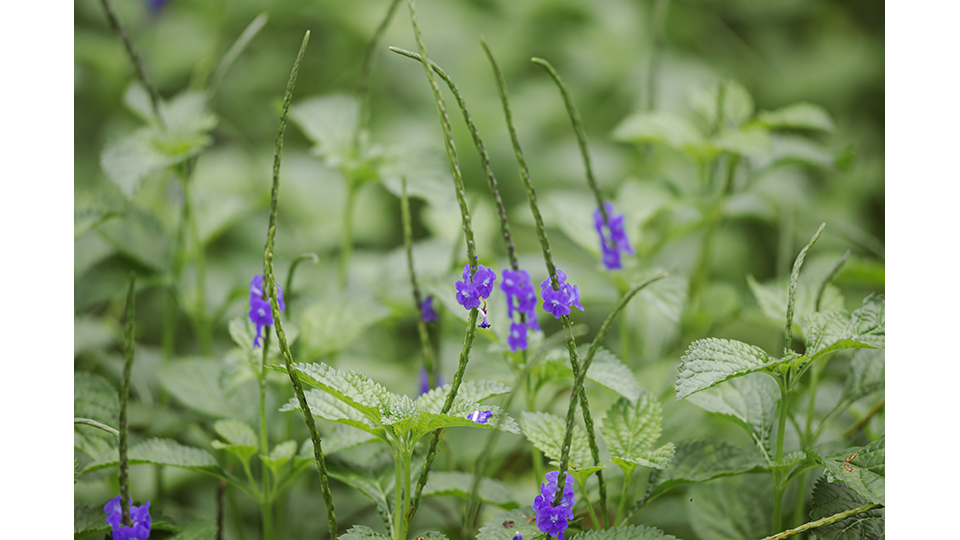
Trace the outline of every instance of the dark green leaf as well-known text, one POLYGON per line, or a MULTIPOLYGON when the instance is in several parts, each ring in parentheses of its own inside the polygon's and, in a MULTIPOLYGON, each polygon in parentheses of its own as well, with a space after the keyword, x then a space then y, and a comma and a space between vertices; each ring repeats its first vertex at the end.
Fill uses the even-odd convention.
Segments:
MULTIPOLYGON (((448 495, 468 499, 470 490, 474 476, 468 473, 460 472, 432 472, 423 492, 423 496, 437 496, 448 495)), ((509 489, 500 482, 489 478, 481 478, 478 495, 481 502, 507 509, 519 508, 519 504, 514 500, 509 489)))
POLYGON ((863 447, 852 447, 838 453, 820 458, 826 474, 833 478, 844 482, 868 501, 877 504, 885 504, 885 437, 879 439, 863 447))
POLYGON ((682 399, 692 394, 733 378, 760 371, 781 363, 782 360, 772 357, 758 347, 737 341, 717 338, 705 338, 692 343, 681 358, 680 372, 676 385, 676 398, 682 399))
POLYGON ((678 445, 673 459, 666 470, 652 470, 649 478, 646 499, 651 499, 674 487, 686 484, 704 482, 717 478, 742 474, 750 472, 759 472, 764 470, 764 464, 757 452, 745 450, 722 441, 698 441, 678 445))
POLYGON ((774 380, 769 375, 757 373, 731 380, 726 384, 716 386, 689 397, 689 401, 708 411, 726 416, 748 431, 768 463, 771 459, 769 440, 776 420, 777 408, 780 398, 780 391, 774 380))
MULTIPOLYGON (((214 458, 206 451, 196 448, 185 446, 172 440, 155 438, 146 440, 130 448, 128 455, 130 465, 143 464, 164 465, 198 471, 219 473, 220 467, 214 458)), ((118 465, 118 456, 112 455, 104 455, 86 467, 81 474, 118 465)))
MULTIPOLYGON (((814 529, 818 537, 823 540, 879 540, 885 536, 885 509, 874 509, 847 518, 841 521, 814 529)), ((811 520, 817 520, 859 507, 870 502, 842 482, 831 482, 823 475, 816 483, 813 493, 810 516, 811 520)))
POLYGON ((701 540, 753 540, 767 536, 770 532, 773 492, 769 477, 765 475, 742 475, 738 476, 723 478, 691 487, 687 494, 691 500, 686 506, 691 528, 701 540))

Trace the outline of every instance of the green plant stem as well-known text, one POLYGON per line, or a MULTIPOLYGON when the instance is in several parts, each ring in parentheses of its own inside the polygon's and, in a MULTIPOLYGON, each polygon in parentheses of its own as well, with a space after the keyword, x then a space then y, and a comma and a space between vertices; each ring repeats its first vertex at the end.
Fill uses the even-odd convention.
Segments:
MULTIPOLYGON (((782 377, 776 377, 781 394, 779 409, 778 431, 777 436, 775 454, 774 459, 777 464, 783 459, 783 449, 786 421, 788 413, 789 391, 785 382, 782 377)), ((782 530, 782 507, 783 495, 786 487, 783 482, 783 472, 778 468, 772 468, 771 471, 773 476, 774 486, 773 517, 773 530, 782 530)))
POLYGON ((795 260, 789 283, 784 344, 784 355, 792 354, 793 321, 795 305, 795 301, 798 278, 800 269, 804 261, 806 254, 819 237, 825 227, 826 223, 821 224, 807 245, 801 251, 795 260))
POLYGON ((110 25, 113 30, 118 33, 135 68, 138 77, 144 85, 147 90, 150 97, 152 109, 159 125, 164 127, 164 121, 160 113, 160 97, 158 92, 147 76, 142 60, 134 48, 131 40, 125 28, 117 16, 110 1, 108 0, 100 0, 105 11, 110 25))
POLYGON ((815 311, 820 312, 822 298, 827 286, 829 283, 849 257, 852 251, 847 250, 831 268, 821 282, 818 288, 815 305, 815 311))
MULTIPOLYGON (((259 396, 260 436, 260 452, 263 457, 269 455, 269 446, 266 413, 267 368, 271 331, 267 325, 262 346, 262 361, 261 370, 258 378, 259 396)), ((269 480, 269 468, 265 460, 261 459, 261 480, 263 496, 260 501, 264 540, 270 540, 273 536, 273 505, 269 480)))
POLYGON ((287 276, 284 287, 286 304, 286 314, 288 318, 292 318, 291 312, 292 314, 291 300, 294 296, 293 290, 292 288, 295 271, 301 262, 310 259, 315 264, 319 263, 319 258, 315 253, 309 252, 300 255, 292 261, 287 276))
POLYGON ((796 497, 797 497, 795 505, 792 523, 796 526, 802 523, 805 506, 805 496, 806 472, 799 475, 797 484, 796 497))
POLYGON ((402 177, 401 213, 408 267, 417 317, 417 326, 422 348, 424 366, 428 379, 428 387, 432 389, 437 386, 437 375, 428 332, 423 312, 421 292, 417 280, 413 260, 413 250, 412 227, 406 177, 402 177))
POLYGON ((74 424, 79 424, 91 426, 112 434, 119 437, 119 431, 109 426, 92 419, 88 418, 74 417, 74 424))
MULTIPOLYGON (((410 508, 411 491, 411 479, 412 471, 411 466, 412 448, 405 448, 402 450, 403 464, 403 509, 410 508)), ((409 519, 401 520, 401 535, 399 540, 405 540, 412 516, 412 512, 409 519)))
POLYGON ((844 431, 843 438, 847 439, 865 426, 866 426, 870 419, 885 408, 885 400, 882 400, 869 410, 866 415, 844 431))
POLYGON ((859 507, 832 515, 815 521, 809 522, 796 528, 784 531, 771 536, 766 537, 760 540, 781 540, 812 529, 839 522, 852 516, 872 510, 885 507, 883 505, 871 503, 867 503, 859 507))
POLYGON ((278 193, 279 189, 279 172, 282 153, 283 135, 301 60, 309 40, 311 32, 307 31, 291 72, 285 93, 276 137, 271 196, 271 205, 267 239, 264 255, 264 275, 265 289, 269 292, 271 308, 276 333, 286 368, 299 404, 304 416, 304 420, 314 447, 314 454, 320 476, 321 486, 327 512, 329 531, 332 538, 339 538, 333 500, 321 445, 321 440, 294 367, 292 355, 283 329, 277 296, 277 289, 273 269, 274 245, 276 230, 278 193))
POLYGON ((347 195, 344 208, 344 212, 341 233, 341 251, 339 263, 338 285, 341 290, 346 289, 348 268, 352 249, 352 219, 354 207, 358 186, 348 171, 344 170, 343 173, 347 186, 347 195))
POLYGON ((129 388, 134 356, 136 323, 135 322, 135 274, 131 272, 126 303, 125 346, 125 360, 119 398, 120 403, 119 422, 119 480, 120 502, 123 525, 132 526, 130 512, 127 445, 128 436, 127 423, 127 408, 129 397, 129 388))
POLYGON ((403 461, 399 454, 401 450, 393 445, 391 445, 391 451, 393 456, 395 467, 394 471, 395 475, 394 482, 394 530, 392 531, 394 540, 404 540, 401 524, 403 520, 403 510, 404 506, 402 500, 401 486, 403 481, 403 461))
POLYGON ((629 495, 630 482, 634 468, 628 468, 630 470, 624 469, 624 477, 621 496, 613 526, 616 527, 620 525, 624 510, 626 501, 629 495))
POLYGON ((357 92, 360 110, 360 114, 353 138, 353 146, 355 154, 359 151, 360 133, 368 125, 370 115, 368 99, 369 91, 369 78, 372 70, 374 53, 396 11, 401 0, 392 0, 388 10, 378 26, 373 36, 368 44, 363 58, 357 92))
POLYGON ((600 523, 594 510, 591 502, 589 499, 585 481, 581 480, 579 476, 574 478, 580 491, 582 498, 585 504, 594 529, 600 529, 601 527, 600 523))
POLYGON ((602 193, 595 179, 587 146, 586 136, 579 113, 567 89, 559 75, 554 68, 546 59, 533 57, 532 62, 539 65, 546 70, 555 82, 561 94, 572 125, 585 166, 588 185, 594 193, 599 208, 603 217, 604 223, 609 223, 609 217, 603 203, 602 193))
POLYGON ((226 52, 212 77, 208 92, 208 100, 212 101, 217 93, 224 77, 232 64, 265 25, 269 18, 268 13, 264 12, 258 15, 244 30, 227 52, 226 52))
POLYGON ((195 262, 196 288, 197 286, 196 313, 194 323, 202 354, 206 356, 211 353, 212 345, 212 337, 206 312, 205 275, 205 251, 204 246, 200 238, 195 217, 194 206, 190 188, 190 165, 188 161, 180 170, 180 178, 184 195, 184 213, 192 247, 193 255, 195 262))

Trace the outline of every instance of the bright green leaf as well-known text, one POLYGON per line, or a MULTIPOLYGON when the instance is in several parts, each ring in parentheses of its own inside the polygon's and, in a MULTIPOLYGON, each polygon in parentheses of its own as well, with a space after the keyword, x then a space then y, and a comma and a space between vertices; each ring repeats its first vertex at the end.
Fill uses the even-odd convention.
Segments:
POLYGON ((607 412, 600 430, 611 456, 618 459, 633 462, 641 461, 644 452, 650 449, 660 436, 662 429, 662 408, 660 403, 647 392, 642 392, 637 400, 633 401, 621 397, 607 412))
POLYGON ((843 310, 834 310, 809 314, 804 325, 807 336, 807 348, 804 355, 812 359, 837 350, 860 347, 873 348, 883 348, 885 344, 885 300, 883 295, 878 295, 874 293, 865 298, 861 307, 848 316, 843 310))
MULTIPOLYGON (((781 328, 786 324, 786 314, 789 280, 785 277, 762 283, 757 282, 753 277, 748 275, 746 279, 764 315, 781 328)), ((819 284, 801 277, 798 283, 794 311, 794 322, 802 321, 815 311, 816 296, 819 284)), ((843 308, 843 298, 838 288, 832 285, 827 285, 821 303, 821 312, 843 308)))
POLYGON ((753 540, 767 536, 770 532, 773 491, 769 477, 765 475, 741 475, 716 480, 692 486, 687 494, 691 500, 690 504, 685 504, 691 528, 701 540, 753 540))
POLYGON ((717 150, 751 157, 768 155, 772 149, 770 137, 766 130, 758 128, 744 128, 733 130, 723 129, 715 136, 710 139, 709 144, 717 150))
POLYGON ((737 125, 742 124, 751 118, 754 111, 754 104, 753 99, 748 90, 738 82, 731 80, 724 80, 717 83, 709 85, 693 92, 690 96, 690 104, 692 109, 703 117, 708 125, 715 126, 721 118, 723 122, 732 122, 737 125), (717 107, 720 101, 722 92, 722 107, 717 107), (718 119, 718 109, 723 112, 718 119))
POLYGON ((190 408, 214 418, 224 417, 242 419, 250 417, 249 413, 256 404, 256 389, 251 386, 240 388, 231 393, 222 388, 220 382, 224 365, 218 361, 195 359, 187 359, 162 363, 157 370, 157 376, 162 387, 179 401, 190 408))
POLYGON ((333 94, 313 97, 299 101, 290 108, 290 119, 298 125, 308 138, 315 143, 314 152, 322 157, 335 167, 350 160, 353 154, 353 136, 358 123, 359 105, 356 97, 342 94, 333 94))
POLYGON ((726 416, 747 430, 768 462, 771 460, 770 437, 776 420, 777 408, 780 398, 780 391, 774 379, 765 374, 758 373, 733 379, 726 384, 716 386, 689 397, 689 401, 708 411, 726 416))
POLYGON ((524 510, 517 509, 499 513, 490 521, 484 524, 480 529, 477 536, 477 540, 512 540, 516 534, 520 533, 525 540, 532 540, 542 533, 532 519, 530 507, 524 510))
MULTIPOLYGON (((261 455, 260 458, 271 470, 275 476, 279 474, 280 469, 290 461, 294 457, 298 450, 298 446, 296 440, 289 440, 282 443, 278 444, 273 448, 268 456, 261 455)), ((328 449, 324 447, 325 453, 330 454, 328 449)))
POLYGON ((674 487, 687 484, 704 482, 717 478, 742 474, 750 472, 759 472, 764 470, 764 464, 756 452, 746 450, 722 441, 699 441, 691 443, 683 443, 677 446, 673 460, 665 470, 651 470, 645 499, 649 500, 674 487))
MULTIPOLYGON (((221 468, 214 458, 207 451, 196 448, 185 446, 172 440, 154 438, 142 442, 129 449, 128 456, 130 465, 143 464, 164 465, 198 471, 211 472, 218 472, 221 468)), ((86 467, 81 474, 118 465, 118 456, 112 455, 104 455, 86 467)))
MULTIPOLYGON (((327 421, 334 422, 362 430, 376 436, 382 436, 382 429, 377 427, 366 417, 348 404, 325 392, 315 389, 309 389, 305 394, 306 401, 312 415, 327 421)), ((298 398, 294 396, 284 405, 280 408, 281 412, 297 411, 301 410, 298 398)))
POLYGON ((302 337, 300 351, 308 358, 314 358, 341 350, 360 338, 369 327, 389 315, 389 310, 373 300, 356 294, 337 294, 328 296, 304 309, 299 326, 302 337))
POLYGON ((781 360, 770 356, 760 348, 738 341, 714 338, 706 338, 692 342, 681 359, 680 373, 676 385, 676 398, 682 399, 692 394, 733 378, 760 371, 778 364, 781 360))
MULTIPOLYGON (((595 355, 586 375, 586 379, 610 389, 630 400, 635 400, 641 394, 641 389, 632 371, 626 366, 610 351, 601 347, 595 355)), ((543 362, 536 368, 538 376, 543 381, 550 378, 562 377, 572 380, 573 376, 572 369, 568 366, 569 359, 567 350, 563 348, 554 348, 546 355, 543 362)))
MULTIPOLYGON (((457 397, 469 402, 479 403, 487 399, 509 393, 512 389, 496 381, 478 380, 470 380, 462 383, 458 389, 457 397)), ((439 413, 452 387, 450 382, 441 387, 433 389, 419 397, 416 403, 422 411, 439 413)))
POLYGON ((803 129, 833 132, 834 125, 828 112, 820 106, 803 102, 790 105, 774 111, 763 111, 757 115, 757 122, 771 129, 803 129))
POLYGON ((683 151, 699 152, 704 143, 703 137, 699 130, 689 121, 682 117, 666 112, 652 112, 650 113, 638 113, 628 116, 615 128, 612 136, 616 140, 632 143, 651 143, 662 144, 683 151))
MULTIPOLYGON (((448 495, 466 499, 468 498, 474 476, 468 473, 460 472, 432 472, 423 492, 423 496, 439 496, 448 495)), ((519 508, 519 504, 514 500, 509 489, 499 481, 488 478, 482 478, 480 482, 478 496, 481 502, 507 509, 519 508)))
MULTIPOLYGON (((885 537, 885 509, 874 509, 847 518, 841 521, 820 527, 814 530, 818 537, 823 540, 878 540, 885 537)), ((842 482, 830 482, 823 475, 817 482, 813 491, 810 515, 811 520, 817 520, 859 507, 870 502, 842 482)))
POLYGON ((259 449, 256 434, 251 427, 244 423, 233 419, 225 419, 214 422, 214 429, 227 443, 217 440, 212 441, 211 445, 217 449, 223 449, 235 455, 241 462, 246 463, 259 449))
POLYGON ((90 418, 115 427, 118 423, 120 409, 119 400, 119 392, 111 383, 101 376, 93 373, 74 371, 74 416, 90 418))
MULTIPOLYGON (((378 383, 374 382, 358 370, 342 371, 322 363, 318 364, 308 364, 298 363, 293 365, 299 380, 323 391, 361 413, 376 425, 381 423, 381 407, 389 406, 393 399, 391 393, 378 383)), ((271 366, 271 368, 280 371, 286 371, 282 366, 271 366)))
MULTIPOLYGON (((565 430, 565 420, 551 413, 522 411, 520 425, 524 434, 533 445, 549 458, 560 462, 565 430)), ((570 455, 570 465, 582 468, 593 465, 593 459, 588 446, 586 433, 584 429, 578 425, 574 424, 570 455)))

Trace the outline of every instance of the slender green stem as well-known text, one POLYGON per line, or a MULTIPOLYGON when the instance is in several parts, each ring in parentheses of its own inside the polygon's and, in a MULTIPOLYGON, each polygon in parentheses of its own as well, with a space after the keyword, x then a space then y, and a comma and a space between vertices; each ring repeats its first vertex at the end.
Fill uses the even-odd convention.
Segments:
POLYGON ((125 28, 117 16, 110 1, 111 0, 100 0, 105 11, 110 25, 113 30, 118 33, 136 70, 138 77, 144 85, 147 90, 150 97, 153 112, 160 126, 164 126, 164 122, 160 112, 160 97, 158 92, 149 79, 145 70, 142 60, 134 48, 131 40, 125 28))
POLYGON ((180 170, 180 178, 184 194, 184 211, 195 263, 195 271, 197 292, 195 321, 194 322, 202 354, 210 355, 212 347, 212 337, 206 310, 205 275, 205 248, 200 238, 195 216, 193 200, 190 187, 190 162, 186 162, 180 170))
POLYGON ((88 418, 74 417, 74 424, 79 424, 91 426, 112 434, 119 437, 119 431, 109 426, 92 419, 88 418))
POLYGON ((795 305, 796 290, 800 268, 802 267, 806 254, 819 237, 825 227, 826 223, 821 224, 807 245, 801 251, 795 261, 791 274, 788 292, 784 345, 784 355, 792 354, 793 321, 795 305))
MULTIPOLYGON (((788 415, 789 391, 783 378, 778 376, 776 379, 781 392, 781 397, 779 407, 779 418, 775 454, 774 456, 775 462, 779 463, 783 457, 783 449, 787 415, 788 415)), ((773 530, 780 530, 782 527, 782 507, 783 495, 786 487, 783 483, 782 472, 779 468, 773 468, 771 472, 773 476, 774 484, 773 519, 773 530)))
POLYGON ((350 175, 349 171, 343 170, 344 178, 347 184, 347 195, 344 207, 344 212, 341 233, 341 254, 339 263, 338 284, 341 290, 346 288, 347 280, 347 276, 352 248, 352 225, 354 205, 358 188, 357 184, 350 175))
POLYGON ((405 540, 403 534, 401 524, 404 518, 403 513, 404 505, 402 501, 402 497, 401 488, 403 480, 403 462, 400 455, 401 450, 397 447, 391 445, 391 449, 395 465, 394 492, 394 525, 393 536, 394 540, 405 540))
POLYGON ((664 40, 665 26, 670 0, 656 0, 653 9, 653 29, 652 34, 653 38, 647 76, 647 80, 646 105, 645 109, 651 111, 655 108, 656 100, 656 82, 660 58, 664 40))
POLYGON ((392 0, 388 10, 368 44, 363 58, 357 92, 360 109, 360 113, 353 137, 353 146, 355 154, 359 152, 360 136, 363 129, 368 125, 370 115, 368 99, 369 89, 369 79, 373 64, 373 59, 376 48, 383 36, 401 0, 392 0))
MULTIPOLYGON (((267 426, 266 411, 267 369, 271 333, 269 326, 267 326, 262 346, 262 362, 261 369, 258 379, 259 394, 260 436, 260 452, 263 457, 269 455, 269 446, 267 426)), ((274 530, 273 523, 273 505, 269 481, 270 475, 269 468, 265 460, 261 458, 261 479, 263 496, 260 501, 262 517, 263 534, 264 540, 272 539, 274 530)))
POLYGON ((208 92, 208 100, 212 101, 216 95, 224 77, 232 64, 265 25, 269 18, 268 13, 264 12, 258 15, 245 29, 226 53, 217 68, 211 80, 208 92))
POLYGON ((624 477, 621 496, 614 522, 614 527, 619 526, 625 509, 626 500, 628 499, 629 493, 630 482, 634 468, 632 467, 628 469, 624 469, 624 477))
MULTIPOLYGON (((410 508, 411 492, 411 480, 412 470, 411 466, 412 448, 405 447, 401 449, 403 460, 403 509, 410 508)), ((413 517, 411 512, 410 519, 401 519, 401 533, 400 540, 406 539, 408 528, 413 517)))
POLYGON ((799 475, 797 484, 796 499, 792 523, 796 526, 802 523, 806 502, 805 495, 806 473, 804 473, 799 475))
POLYGON ((216 524, 216 533, 215 540, 223 540, 224 526, 224 499, 226 492, 227 481, 223 479, 218 482, 218 485, 216 495, 216 516, 215 520, 216 524))
POLYGON ((276 282, 273 269, 274 245, 276 230, 279 183, 279 172, 282 153, 283 137, 289 108, 301 61, 311 34, 307 31, 291 72, 285 93, 276 138, 271 197, 271 206, 264 260, 264 273, 265 289, 269 292, 271 308, 276 333, 286 368, 303 414, 305 423, 310 434, 314 448, 314 454, 320 476, 321 486, 326 507, 330 534, 335 540, 338 536, 338 532, 333 500, 321 445, 321 440, 293 364, 293 358, 283 329, 278 302, 276 282))
POLYGON ((315 253, 309 252, 307 253, 303 253, 293 260, 288 271, 287 277, 284 288, 285 293, 286 313, 288 318, 292 317, 291 299, 295 296, 292 288, 295 271, 301 262, 308 260, 312 260, 315 265, 319 262, 319 258, 315 253))
POLYGON ((850 437, 865 426, 866 426, 870 419, 885 408, 885 400, 882 400, 869 410, 868 413, 854 424, 844 431, 843 438, 846 439, 850 437))
POLYGON ((849 257, 852 252, 848 249, 832 267, 824 277, 819 286, 817 293, 815 307, 815 311, 820 312, 822 298, 827 286, 829 283, 849 257))
POLYGON ((123 525, 132 526, 130 512, 127 445, 128 436, 127 423, 127 406, 129 398, 129 387, 134 357, 136 323, 135 318, 135 274, 131 272, 126 304, 125 347, 125 360, 120 390, 119 437, 119 480, 120 502, 123 525))
POLYGON ((428 379, 428 388, 434 388, 437 384, 437 375, 427 328, 424 318, 421 294, 417 280, 413 262, 413 250, 412 227, 406 178, 402 177, 401 213, 408 267, 413 293, 415 306, 417 311, 417 326, 422 348, 424 366, 428 379))
POLYGON ((812 529, 839 522, 852 516, 872 510, 885 507, 883 505, 871 503, 867 503, 859 507, 832 515, 815 521, 809 522, 796 528, 784 531, 771 536, 766 537, 760 540, 781 540, 812 529))
POLYGON ((582 125, 581 117, 567 89, 559 75, 553 67, 547 60, 534 57, 531 61, 544 68, 553 79, 558 87, 563 99, 576 136, 586 171, 587 181, 596 198, 598 207, 603 217, 604 223, 609 223, 609 217, 603 202, 602 193, 595 179, 587 146, 586 135, 582 125))
POLYGON ((601 527, 594 509, 588 496, 586 484, 578 475, 575 479, 583 500, 585 504, 594 529, 600 529, 601 527))

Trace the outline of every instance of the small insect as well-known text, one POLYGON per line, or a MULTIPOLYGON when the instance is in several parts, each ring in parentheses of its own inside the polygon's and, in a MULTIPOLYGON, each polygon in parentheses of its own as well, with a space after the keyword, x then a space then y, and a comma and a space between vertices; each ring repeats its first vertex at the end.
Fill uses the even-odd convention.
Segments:
POLYGON ((510 529, 509 528, 514 528, 514 522, 512 521, 505 521, 502 523, 503 527, 510 529))
POLYGON ((850 465, 846 464, 844 464, 844 469, 848 472, 852 472, 853 470, 850 465))
POLYGON ((535 517, 531 517, 527 519, 530 521, 528 522, 535 523, 536 519, 535 517))
POLYGON ((850 462, 851 461, 858 455, 859 451, 857 451, 852 455, 846 458, 845 459, 846 462, 850 462))
POLYGON ((692 498, 690 498, 690 502, 693 502, 695 500, 692 498))

